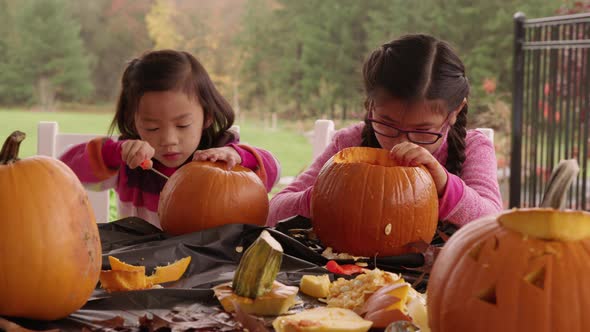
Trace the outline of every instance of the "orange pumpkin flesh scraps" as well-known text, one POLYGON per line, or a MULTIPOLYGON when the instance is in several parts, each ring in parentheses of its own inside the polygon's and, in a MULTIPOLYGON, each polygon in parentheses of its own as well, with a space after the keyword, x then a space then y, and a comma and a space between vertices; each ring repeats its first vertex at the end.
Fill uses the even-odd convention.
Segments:
POLYGON ((146 289, 158 284, 162 283, 175 281, 181 278, 191 261, 191 257, 189 256, 179 260, 169 265, 161 267, 156 267, 155 273, 150 276, 145 276, 145 266, 136 266, 127 264, 112 256, 109 256, 109 260, 112 270, 105 270, 101 271, 100 276, 101 287, 109 292, 118 291, 125 291, 146 289))
POLYGON ((227 164, 223 162, 192 161, 179 169, 170 177, 162 190, 158 207, 158 213, 162 229, 169 234, 177 235, 200 231, 206 229, 233 223, 244 223, 265 226, 269 206, 268 197, 263 181, 250 169, 237 165, 231 170, 227 170, 227 164))
POLYGON ((109 261, 112 270, 121 271, 136 271, 142 273, 140 274, 145 274, 145 267, 143 266, 138 266, 130 265, 121 261, 115 257, 113 256, 108 256, 109 261))
POLYGON ((323 244, 337 251, 359 256, 384 256, 397 255, 416 251, 408 245, 414 242, 423 242, 430 243, 434 235, 438 219, 438 198, 435 185, 429 172, 423 167, 401 167, 390 159, 388 150, 362 147, 354 147, 342 150, 332 157, 322 168, 312 191, 311 206, 311 217, 314 230, 323 244))
POLYGON ((156 284, 164 283, 178 280, 183 275, 191 261, 191 257, 189 256, 175 262, 175 263, 165 266, 160 267, 156 267, 155 273, 148 277, 148 279, 151 283, 156 284))
POLYGON ((101 287, 109 292, 120 291, 140 290, 150 288, 154 285, 149 283, 148 282, 145 274, 138 271, 116 270, 109 270, 100 272, 100 279, 101 287))

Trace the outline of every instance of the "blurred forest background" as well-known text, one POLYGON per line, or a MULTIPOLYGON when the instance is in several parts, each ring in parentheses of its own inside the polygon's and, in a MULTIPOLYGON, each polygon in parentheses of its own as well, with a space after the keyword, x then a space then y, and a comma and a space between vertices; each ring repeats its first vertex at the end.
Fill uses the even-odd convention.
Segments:
POLYGON ((370 51, 382 44, 405 33, 416 32, 430 33, 448 41, 455 47, 466 63, 477 111, 485 111, 488 103, 499 97, 510 101, 513 30, 512 14, 520 10, 530 18, 548 16, 590 10, 590 2, 547 0, 443 0, 305 0, 299 1, 277 0, 102 0, 84 1, 62 0, 0 0, 0 105, 26 105, 48 110, 56 109, 59 103, 112 104, 118 93, 120 76, 127 61, 147 50, 169 48, 186 50, 195 54, 209 72, 228 100, 245 112, 278 113, 280 118, 317 118, 322 116, 345 119, 358 116, 362 103, 360 72, 361 64, 370 51))
POLYGON ((338 127, 363 118, 363 96, 360 71, 363 60, 374 49, 400 35, 417 32, 428 33, 451 42, 465 62, 472 87, 469 127, 492 127, 498 132, 496 143, 500 163, 506 164, 510 118, 513 41, 513 14, 520 10, 529 18, 542 17, 590 11, 590 1, 550 0, 335 0, 97 0, 87 1, 65 0, 0 0, 0 135, 5 136, 9 129, 4 127, 20 112, 53 113, 67 111, 112 113, 119 88, 120 77, 127 61, 147 50, 169 48, 191 51, 204 65, 221 91, 238 112, 237 123, 242 125, 248 119, 256 119, 266 126, 302 132, 310 129, 315 118, 337 119, 338 127))

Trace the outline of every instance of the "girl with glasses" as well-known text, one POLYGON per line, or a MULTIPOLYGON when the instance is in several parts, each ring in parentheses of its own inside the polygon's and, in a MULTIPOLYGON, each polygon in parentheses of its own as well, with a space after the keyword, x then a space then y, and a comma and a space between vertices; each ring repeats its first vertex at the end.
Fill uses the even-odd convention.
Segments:
POLYGON ((466 130, 469 92, 470 88, 463 63, 447 43, 431 36, 418 34, 405 36, 383 45, 374 51, 365 62, 362 69, 366 96, 365 106, 366 110, 365 122, 337 131, 330 144, 305 172, 298 176, 296 180, 271 200, 267 225, 275 225, 278 221, 295 215, 310 216, 310 200, 312 188, 320 169, 327 160, 342 149, 354 146, 366 146, 390 150, 390 157, 405 166, 425 165, 433 177, 439 195, 439 219, 460 226, 480 217, 501 211, 502 204, 496 172, 497 168, 494 146, 486 136, 476 130, 466 130))

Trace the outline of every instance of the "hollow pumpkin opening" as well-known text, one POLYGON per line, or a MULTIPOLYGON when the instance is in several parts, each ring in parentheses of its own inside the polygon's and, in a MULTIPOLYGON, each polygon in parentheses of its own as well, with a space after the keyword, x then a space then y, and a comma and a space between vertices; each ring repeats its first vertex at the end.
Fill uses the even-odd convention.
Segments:
POLYGON ((376 166, 391 167, 395 167, 399 166, 394 160, 390 159, 389 155, 389 151, 384 149, 379 149, 364 147, 355 147, 351 148, 347 148, 342 150, 334 156, 333 163, 364 163, 376 166))
POLYGON ((498 222, 508 229, 518 232, 530 237, 547 240, 570 241, 575 241, 590 238, 590 213, 582 211, 547 209, 516 209, 503 214, 498 217, 498 222))
POLYGON ((250 169, 240 165, 236 165, 230 170, 227 169, 227 165, 225 162, 221 161, 214 162, 208 161, 193 161, 193 163, 203 165, 201 166, 211 167, 218 170, 220 172, 250 172, 250 169))

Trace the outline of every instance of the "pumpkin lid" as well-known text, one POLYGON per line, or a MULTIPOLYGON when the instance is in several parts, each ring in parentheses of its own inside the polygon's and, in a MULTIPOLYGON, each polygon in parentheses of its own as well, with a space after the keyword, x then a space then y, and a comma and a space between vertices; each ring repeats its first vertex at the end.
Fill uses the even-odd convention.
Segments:
POLYGON ((566 210, 559 210, 548 208, 531 208, 527 209, 514 209, 499 216, 497 221, 508 229, 519 232, 525 235, 540 239, 566 241, 575 241, 590 238, 590 213, 584 211, 566 210))

